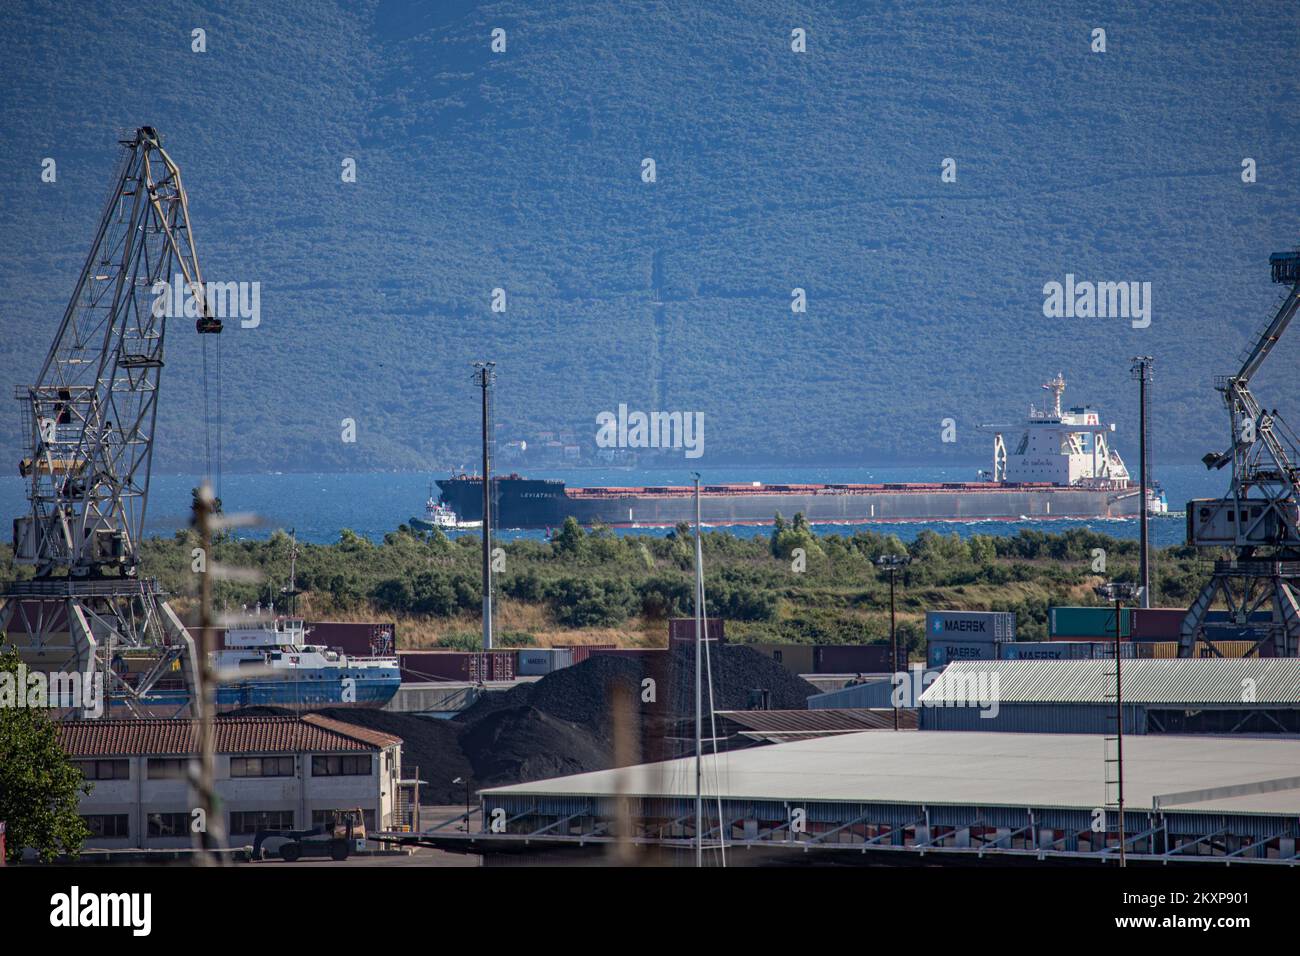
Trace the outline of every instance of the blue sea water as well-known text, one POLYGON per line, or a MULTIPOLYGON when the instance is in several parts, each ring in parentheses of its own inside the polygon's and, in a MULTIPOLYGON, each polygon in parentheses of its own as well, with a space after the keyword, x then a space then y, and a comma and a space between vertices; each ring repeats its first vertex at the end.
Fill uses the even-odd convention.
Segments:
MULTIPOLYGON (((446 476, 417 472, 393 473, 343 473, 225 474, 218 489, 227 513, 250 512, 262 519, 258 527, 239 530, 238 536, 265 537, 277 528, 294 529, 301 540, 313 543, 334 543, 345 528, 374 541, 421 512, 433 479, 446 476)), ((704 483, 761 481, 765 483, 834 482, 970 481, 974 478, 975 467, 859 467, 721 466, 698 469, 704 483)), ((1135 519, 885 523, 875 527, 909 541, 926 528, 942 533, 1014 535, 1023 527, 1057 534, 1081 526, 1124 539, 1137 539, 1139 522, 1135 519)), ((195 475, 154 475, 145 534, 168 536, 188 522, 192 490, 200 480, 195 475)), ((612 469, 529 469, 530 476, 561 479, 571 486, 606 486, 690 484, 690 468, 612 469)), ((1227 474, 1207 471, 1202 465, 1174 465, 1158 469, 1153 477, 1165 489, 1172 511, 1181 512, 1188 499, 1224 494, 1227 474)), ((26 513, 25 484, 18 477, 0 477, 0 515, 14 516, 26 513)), ((1184 543, 1184 521, 1178 514, 1151 520, 1152 543, 1162 547, 1184 543)), ((848 533, 872 525, 815 525, 818 533, 848 533)), ((502 539, 543 538, 544 531, 500 531, 502 539)), ((733 534, 744 537, 769 533, 765 527, 731 527, 733 534)), ((665 535, 668 529, 637 529, 618 534, 665 535)))

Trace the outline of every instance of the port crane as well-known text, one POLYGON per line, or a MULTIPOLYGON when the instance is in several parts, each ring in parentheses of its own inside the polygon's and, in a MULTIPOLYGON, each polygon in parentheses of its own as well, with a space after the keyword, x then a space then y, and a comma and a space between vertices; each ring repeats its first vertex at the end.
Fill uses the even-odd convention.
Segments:
POLYGON ((1215 561, 1212 575, 1192 604, 1181 624, 1179 655, 1194 656, 1200 641, 1215 655, 1214 624, 1206 624, 1211 607, 1219 598, 1228 606, 1227 626, 1244 627, 1269 612, 1267 634, 1255 642, 1254 654, 1268 649, 1281 656, 1300 657, 1300 485, 1300 441, 1276 410, 1266 410, 1250 390, 1251 381, 1300 310, 1300 249, 1272 254, 1270 261, 1272 281, 1288 287, 1277 303, 1271 320, 1242 354, 1238 373, 1217 378, 1215 384, 1229 412, 1231 441, 1225 451, 1207 454, 1202 461, 1211 469, 1233 468, 1228 494, 1222 498, 1193 500, 1187 504, 1187 542, 1195 548, 1229 549, 1233 556, 1215 561))
POLYGON ((188 201, 180 174, 154 127, 142 126, 119 139, 123 153, 90 250, 35 384, 18 387, 29 448, 18 469, 26 483, 30 511, 12 524, 15 561, 35 568, 34 578, 0 585, 0 633, 32 670, 102 675, 105 702, 119 701, 138 714, 140 698, 165 676, 182 675, 193 702, 196 667, 194 642, 156 584, 138 575, 140 543, 146 514, 167 320, 178 300, 204 339, 204 412, 211 472, 212 411, 208 398, 208 362, 207 342, 222 332, 222 322, 211 314, 190 227, 188 201), (127 679, 120 656, 143 647, 151 667, 127 679))

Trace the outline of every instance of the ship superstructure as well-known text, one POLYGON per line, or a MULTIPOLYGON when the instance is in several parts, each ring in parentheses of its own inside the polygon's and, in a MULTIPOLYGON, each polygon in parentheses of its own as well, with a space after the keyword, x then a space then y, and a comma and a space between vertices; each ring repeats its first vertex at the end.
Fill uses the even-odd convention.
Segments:
POLYGON ((1066 385, 1063 375, 1059 374, 1041 387, 1051 393, 1052 401, 1048 407, 1040 409, 1031 405, 1026 423, 1016 426, 983 426, 994 431, 994 465, 992 479, 999 482, 1045 482, 1059 486, 1125 489, 1130 486, 1130 475, 1119 453, 1109 447, 1108 435, 1114 431, 1115 425, 1103 423, 1097 410, 1087 406, 1078 406, 1063 410, 1061 400, 1066 385), (1003 436, 1017 432, 1021 433, 1013 451, 1009 453, 1003 436))

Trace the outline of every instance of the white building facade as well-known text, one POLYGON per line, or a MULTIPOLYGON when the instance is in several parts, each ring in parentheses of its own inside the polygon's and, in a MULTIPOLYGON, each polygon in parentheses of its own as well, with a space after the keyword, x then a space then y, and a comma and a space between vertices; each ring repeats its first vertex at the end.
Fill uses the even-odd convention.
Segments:
MULTIPOLYGON (((230 846, 249 845, 257 830, 304 830, 323 823, 333 811, 361 808, 367 831, 392 828, 401 776, 401 738, 315 715, 299 717, 217 718, 216 789, 230 846)), ((81 797, 79 811, 92 833, 85 846, 97 849, 189 847, 198 816, 188 778, 190 762, 197 763, 197 721, 185 720, 85 720, 59 723, 60 742, 94 789, 81 797)))

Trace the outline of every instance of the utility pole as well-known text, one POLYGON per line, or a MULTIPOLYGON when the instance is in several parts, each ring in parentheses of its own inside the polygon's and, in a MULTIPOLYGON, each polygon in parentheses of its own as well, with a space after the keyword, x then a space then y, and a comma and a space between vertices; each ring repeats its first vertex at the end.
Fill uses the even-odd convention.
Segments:
MULTIPOLYGON (((493 648, 492 616, 491 545, 491 514, 490 389, 495 380, 495 362, 475 362, 475 383, 482 389, 482 478, 483 500, 482 544, 482 647, 485 652, 493 648)), ((480 670, 480 679, 486 680, 486 659, 480 670)))
POLYGON ((1114 604, 1115 623, 1114 640, 1115 685, 1116 757, 1115 761, 1117 771, 1116 782, 1117 786, 1116 799, 1119 845, 1119 864, 1121 868, 1126 867, 1126 841, 1123 747, 1123 730, 1124 722, 1122 696, 1122 621, 1123 601, 1141 597, 1142 593, 1140 586, 1125 582, 1110 582, 1095 588, 1095 593, 1114 604))
POLYGON ((1148 432, 1147 417, 1147 385, 1151 379, 1153 359, 1149 356, 1134 357, 1131 373, 1139 382, 1139 461, 1141 498, 1140 511, 1140 553, 1139 584, 1141 588, 1141 607, 1150 608, 1149 518, 1148 511, 1149 473, 1147 451, 1148 432))
MULTIPOLYGON (((876 560, 877 565, 883 569, 889 574, 890 589, 890 631, 891 653, 891 672, 896 678, 900 672, 896 628, 896 614, 895 593, 896 577, 898 570, 909 562, 910 558, 900 555, 888 554, 879 556, 876 560)), ((893 726, 896 732, 899 728, 899 711, 896 701, 893 705, 893 726)))
POLYGON ((224 843, 224 823, 216 795, 215 772, 215 717, 217 676, 213 662, 214 643, 213 614, 213 557, 212 546, 216 504, 210 483, 204 480, 193 502, 194 522, 200 535, 200 546, 203 557, 203 572, 200 578, 200 632, 198 673, 200 758, 197 785, 198 807, 202 813, 203 828, 194 835, 199 851, 195 858, 196 864, 202 866, 220 865, 225 861, 216 852, 224 843))
POLYGON ((704 637, 702 623, 703 604, 702 595, 702 561, 700 479, 699 473, 694 473, 695 543, 695 655, 694 659, 695 681, 695 857, 697 869, 703 866, 702 762, 702 649, 704 637))

